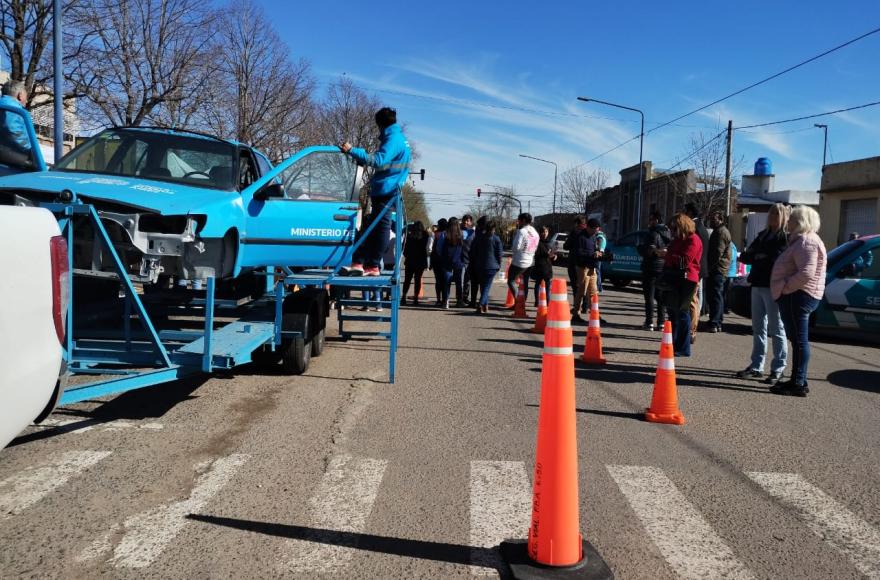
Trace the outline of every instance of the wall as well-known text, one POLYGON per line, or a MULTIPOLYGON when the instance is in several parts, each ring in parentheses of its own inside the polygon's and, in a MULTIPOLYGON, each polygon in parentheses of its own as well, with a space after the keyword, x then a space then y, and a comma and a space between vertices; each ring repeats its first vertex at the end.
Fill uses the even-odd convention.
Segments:
MULTIPOLYGON (((838 245, 841 221, 841 202, 847 200, 872 199, 877 200, 876 224, 880 224, 880 156, 864 159, 827 165, 823 170, 819 209, 822 222, 819 235, 829 250, 838 245)), ((863 235, 880 233, 880 232, 858 232, 863 235)))

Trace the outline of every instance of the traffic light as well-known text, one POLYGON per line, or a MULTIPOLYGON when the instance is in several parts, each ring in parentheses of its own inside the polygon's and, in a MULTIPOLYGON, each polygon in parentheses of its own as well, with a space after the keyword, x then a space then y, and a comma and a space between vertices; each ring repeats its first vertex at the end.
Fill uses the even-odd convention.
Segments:
POLYGON ((476 190, 477 194, 477 197, 480 197, 481 195, 481 188, 477 188, 476 190))

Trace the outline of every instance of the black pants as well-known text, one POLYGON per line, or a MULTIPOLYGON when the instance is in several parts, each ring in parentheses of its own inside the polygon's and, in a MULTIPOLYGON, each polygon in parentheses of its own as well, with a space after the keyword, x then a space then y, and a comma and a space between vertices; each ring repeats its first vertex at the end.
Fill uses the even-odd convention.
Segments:
POLYGON ((656 322, 657 326, 662 326, 666 318, 666 308, 662 294, 656 285, 660 276, 652 273, 644 273, 642 282, 645 310, 645 319, 644 324, 649 325, 653 323, 654 318, 655 302, 657 315, 656 322))
POLYGON ((518 285, 517 284, 517 278, 522 277, 524 285, 527 291, 528 285, 528 277, 530 268, 523 268, 511 265, 509 269, 507 283, 514 297, 516 297, 518 285))
POLYGON ((415 281, 414 294, 414 298, 417 302, 419 299, 419 295, 422 289, 422 278, 425 268, 417 269, 405 268, 405 276, 402 297, 405 298, 408 294, 409 288, 414 278, 415 281))
POLYGON ((466 303, 470 300, 471 292, 471 287, 472 277, 469 265, 465 265, 463 272, 462 279, 463 295, 463 299, 466 303))
POLYGON ((469 296, 471 305, 476 306, 478 294, 479 293, 481 284, 484 278, 484 274, 475 268, 470 268, 469 266, 467 274, 470 278, 470 291, 469 296))
POLYGON ((552 272, 549 276, 536 279, 533 276, 534 292, 534 304, 536 308, 538 307, 540 288, 542 282, 546 283, 545 284, 545 288, 549 307, 549 298, 552 279, 552 272))
MULTIPOLYGON (((366 268, 378 267, 390 240, 391 217, 392 211, 389 209, 358 248, 353 257, 353 263, 360 263, 366 268)), ((371 198, 371 210, 369 224, 373 222, 389 203, 393 204, 396 196, 392 195, 382 198, 371 198)))
POLYGON ((709 313, 709 325, 713 327, 720 328, 723 322, 724 308, 724 288, 725 274, 717 273, 709 276, 706 280, 707 285, 705 290, 705 296, 708 303, 709 313))

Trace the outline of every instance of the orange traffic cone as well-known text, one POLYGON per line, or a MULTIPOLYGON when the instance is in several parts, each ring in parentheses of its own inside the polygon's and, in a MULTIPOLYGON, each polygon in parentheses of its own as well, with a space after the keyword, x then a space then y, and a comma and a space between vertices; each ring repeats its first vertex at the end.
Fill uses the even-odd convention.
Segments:
MULTIPOLYGON (((516 299, 514 295, 508 285, 508 292, 505 304, 505 308, 510 308, 515 305, 516 299)), ((517 285, 519 285, 521 281, 521 278, 517 278, 517 285)))
POLYGON ((651 405, 645 412, 646 421, 682 425, 686 422, 678 405, 671 322, 665 321, 651 405))
POLYGON ((520 277, 518 286, 514 312, 512 316, 514 318, 528 318, 528 315, 526 311, 526 297, 527 291, 524 278, 520 277))
POLYGON ((542 281, 540 286, 538 307, 536 315, 534 327, 531 330, 532 333, 544 333, 546 324, 548 308, 547 307, 547 299, 545 283, 542 281))
POLYGON ((598 306, 598 295, 593 295, 591 299, 591 306, 588 331, 587 332, 584 352, 580 360, 588 364, 601 365, 606 364, 606 360, 603 354, 600 324, 600 316, 598 306))
POLYGON ((593 548, 580 534, 579 513, 579 496, 573 341, 566 284, 563 279, 554 279, 551 284, 551 293, 544 339, 537 444, 533 483, 533 509, 527 543, 520 541, 503 542, 501 548, 502 556, 507 563, 514 578, 551 578, 557 575, 566 578, 613 578, 610 570, 593 548))

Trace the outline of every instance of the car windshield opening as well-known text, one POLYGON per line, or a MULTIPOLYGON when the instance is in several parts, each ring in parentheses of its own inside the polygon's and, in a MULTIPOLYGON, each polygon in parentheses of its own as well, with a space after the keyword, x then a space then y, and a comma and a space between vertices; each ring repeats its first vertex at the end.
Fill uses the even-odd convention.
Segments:
POLYGON ((83 172, 158 180, 199 187, 206 187, 230 191, 236 189, 238 160, 236 147, 229 143, 208 137, 159 130, 137 129, 108 129, 95 136, 56 163, 55 170, 83 172))

